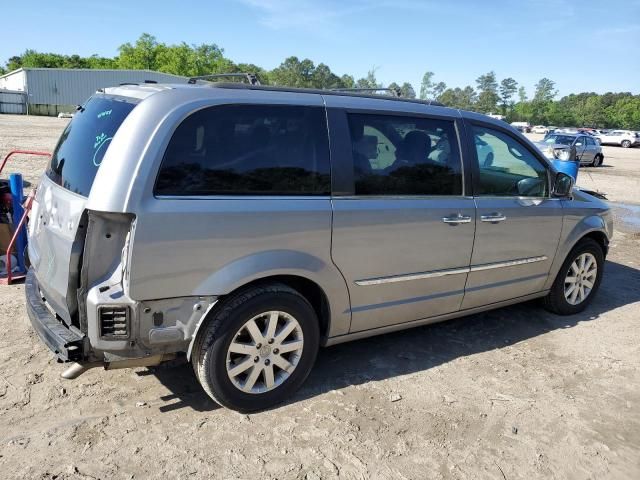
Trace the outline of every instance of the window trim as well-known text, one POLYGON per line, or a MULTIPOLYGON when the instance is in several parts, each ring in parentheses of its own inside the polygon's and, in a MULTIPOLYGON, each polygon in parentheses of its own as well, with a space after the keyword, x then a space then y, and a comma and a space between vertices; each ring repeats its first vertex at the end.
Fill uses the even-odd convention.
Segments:
POLYGON ((465 118, 464 121, 466 125, 467 143, 474 146, 469 156, 471 163, 469 167, 472 177, 472 195, 474 198, 493 199, 512 199, 516 198, 523 199, 554 199, 551 194, 552 182, 552 178, 554 171, 550 163, 542 155, 529 145, 530 141, 524 137, 525 142, 511 131, 503 126, 478 120, 465 118), (547 183, 547 195, 543 196, 499 195, 479 195, 480 190, 479 179, 480 168, 474 141, 473 127, 484 128, 497 131, 509 137, 518 143, 536 159, 546 171, 547 183))
POLYGON ((199 105, 197 109, 191 109, 181 116, 178 121, 174 122, 169 133, 165 138, 164 144, 161 148, 154 178, 151 187, 152 198, 156 200, 231 200, 289 199, 298 200, 325 199, 331 198, 333 173, 333 166, 331 158, 331 139, 327 116, 327 108, 322 105, 299 103, 276 103, 253 101, 240 101, 236 102, 228 102, 199 105), (323 114, 323 124, 325 128, 327 147, 327 158, 329 165, 329 192, 318 194, 303 193, 299 194, 288 194, 278 193, 270 194, 250 192, 245 194, 237 193, 219 193, 208 195, 195 194, 191 195, 177 195, 160 194, 156 192, 157 185, 164 160, 169 147, 174 136, 182 124, 194 115, 204 110, 211 109, 229 107, 249 107, 253 106, 268 107, 287 107, 321 109, 323 114))
POLYGON ((330 144, 334 144, 334 134, 336 138, 336 148, 331 150, 331 157, 332 165, 336 172, 340 171, 347 173, 341 179, 331 183, 342 188, 332 191, 332 196, 344 199, 379 199, 400 200, 421 199, 426 200, 431 199, 436 200, 446 198, 470 198, 470 188, 471 176, 466 167, 465 162, 468 152, 463 141, 465 134, 464 126, 461 117, 426 113, 368 108, 336 107, 327 107, 327 112, 334 111, 333 115, 330 115, 329 128, 330 144), (462 182, 462 190, 460 195, 437 195, 429 194, 417 195, 413 194, 409 195, 396 194, 360 195, 355 195, 355 182, 352 149, 352 142, 348 119, 348 114, 363 115, 378 115, 407 118, 414 118, 430 120, 441 120, 453 123, 458 145, 458 149, 462 182))

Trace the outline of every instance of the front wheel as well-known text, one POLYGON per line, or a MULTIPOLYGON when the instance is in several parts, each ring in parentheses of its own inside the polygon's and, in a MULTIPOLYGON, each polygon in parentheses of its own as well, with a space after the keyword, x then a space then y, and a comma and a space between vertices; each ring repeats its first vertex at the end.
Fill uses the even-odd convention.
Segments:
POLYGON ((629 148, 631 146, 631 142, 628 140, 624 140, 621 142, 621 146, 624 148, 629 148))
POLYGON ((225 407, 243 412, 249 412, 268 408, 286 400, 302 385, 312 368, 319 348, 319 324, 315 312, 307 300, 296 291, 284 285, 276 284, 250 289, 228 299, 216 312, 196 338, 192 355, 193 366, 199 381, 206 392, 213 400, 225 407))
POLYGON ((604 263, 604 254, 599 244, 589 237, 580 241, 568 255, 559 272, 550 291, 543 301, 546 309, 556 314, 567 315, 578 313, 584 310, 592 300, 601 282, 604 263))

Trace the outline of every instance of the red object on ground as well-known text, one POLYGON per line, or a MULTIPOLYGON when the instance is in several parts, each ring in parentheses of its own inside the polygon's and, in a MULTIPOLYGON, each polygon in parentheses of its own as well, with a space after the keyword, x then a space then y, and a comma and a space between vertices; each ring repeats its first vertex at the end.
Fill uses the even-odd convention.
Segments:
POLYGON ((17 275, 13 275, 12 268, 11 253, 14 244, 17 238, 18 234, 25 224, 32 205, 35 194, 35 188, 28 196, 24 206, 24 213, 17 227, 7 248, 6 257, 7 276, 3 278, 0 278, 0 284, 5 284, 9 285, 18 280, 22 280, 26 277, 26 273, 21 273, 17 275))
MULTIPOLYGON (((11 261, 11 251, 20 231, 26 223, 32 204, 35 193, 35 187, 26 199, 24 206, 24 213, 16 229, 8 246, 6 253, 7 276, 3 278, 0 278, 0 284, 5 284, 10 285, 13 281, 23 280, 26 276, 26 274, 13 275, 11 261)), ((0 173, 2 172, 9 158, 15 155, 23 155, 44 156, 51 157, 51 153, 37 151, 25 150, 13 150, 6 155, 0 167, 0 173)))

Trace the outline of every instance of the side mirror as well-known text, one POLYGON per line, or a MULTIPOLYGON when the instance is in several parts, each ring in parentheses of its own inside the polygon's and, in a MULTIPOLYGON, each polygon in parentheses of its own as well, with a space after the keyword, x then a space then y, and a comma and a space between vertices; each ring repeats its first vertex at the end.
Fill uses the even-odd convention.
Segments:
POLYGON ((562 198, 563 197, 567 197, 571 194, 574 184, 574 178, 564 173, 560 172, 556 176, 554 181, 553 190, 553 196, 562 198))

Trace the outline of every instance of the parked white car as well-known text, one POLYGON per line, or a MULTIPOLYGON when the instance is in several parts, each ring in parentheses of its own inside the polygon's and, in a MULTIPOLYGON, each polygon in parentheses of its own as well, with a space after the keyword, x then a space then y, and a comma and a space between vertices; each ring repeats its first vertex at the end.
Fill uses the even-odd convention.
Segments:
POLYGON ((634 146, 640 146, 640 135, 636 132, 625 130, 615 130, 605 134, 600 134, 596 136, 600 140, 600 144, 617 145, 627 148, 634 146))
POLYGON ((532 128, 532 132, 534 133, 541 134, 545 134, 549 133, 549 129, 546 127, 542 125, 537 125, 532 128))

